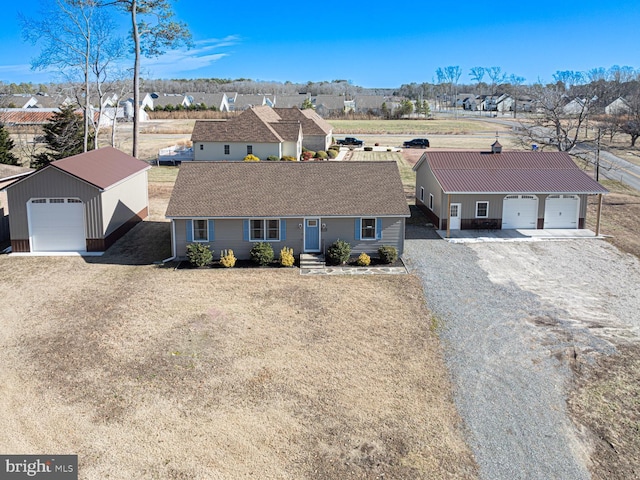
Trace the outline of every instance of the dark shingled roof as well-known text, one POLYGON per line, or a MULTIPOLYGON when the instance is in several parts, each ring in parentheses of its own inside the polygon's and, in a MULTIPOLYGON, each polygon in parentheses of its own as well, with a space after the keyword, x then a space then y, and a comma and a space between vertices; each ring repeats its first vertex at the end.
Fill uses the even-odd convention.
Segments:
POLYGON ((559 193, 588 194, 609 193, 606 189, 580 169, 566 152, 531 152, 504 152, 497 154, 481 152, 429 152, 424 154, 414 168, 415 171, 426 161, 434 175, 445 193, 559 193))
POLYGON ((137 173, 150 168, 149 164, 139 160, 112 147, 106 147, 62 159, 51 163, 50 165, 87 182, 101 189, 105 189, 137 173))
POLYGON ((166 217, 276 217, 299 216, 410 216, 396 162, 183 162, 180 168, 166 213, 166 217))

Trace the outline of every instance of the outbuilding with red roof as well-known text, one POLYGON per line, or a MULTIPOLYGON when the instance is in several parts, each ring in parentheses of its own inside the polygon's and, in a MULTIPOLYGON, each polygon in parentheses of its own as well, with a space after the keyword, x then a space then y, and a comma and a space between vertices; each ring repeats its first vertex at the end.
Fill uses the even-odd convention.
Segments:
POLYGON ((148 164, 111 147, 106 147, 56 161, 7 187, 7 197, 10 210, 9 221, 12 253, 26 253, 99 252, 105 250, 137 223, 148 216, 148 187, 147 176, 148 164))
POLYGON ((607 190, 578 167, 567 152, 520 151, 503 152, 497 141, 490 152, 451 151, 425 152, 413 168, 416 173, 416 203, 426 214, 438 229, 445 230, 476 229, 564 229, 585 228, 588 196, 607 194, 607 190))

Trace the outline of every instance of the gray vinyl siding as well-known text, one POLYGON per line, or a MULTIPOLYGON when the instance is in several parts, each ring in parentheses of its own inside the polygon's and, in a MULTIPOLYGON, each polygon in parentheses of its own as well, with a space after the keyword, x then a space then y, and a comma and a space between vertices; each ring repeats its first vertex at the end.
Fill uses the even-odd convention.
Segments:
MULTIPOLYGON (((476 201, 489 201, 489 207, 488 218, 494 219, 497 218, 502 218, 502 206, 505 195, 499 194, 487 195, 489 194, 471 195, 454 194, 449 196, 451 197, 451 203, 461 203, 461 219, 475 219, 476 201)), ((442 210, 443 214, 443 218, 448 218, 447 211, 448 202, 445 195, 445 201, 442 210)))
POLYGON ((305 135, 303 139, 303 146, 309 150, 316 151, 322 150, 326 151, 330 145, 331 137, 326 135, 305 135))
POLYGON ((400 256, 403 252, 405 228, 405 219, 392 217, 379 217, 382 222, 382 238, 378 240, 358 240, 356 232, 356 217, 353 218, 338 218, 322 219, 322 222, 326 224, 326 228, 322 232, 322 244, 325 249, 338 239, 343 240, 351 244, 352 250, 352 255, 356 256, 363 252, 372 255, 377 255, 378 248, 383 245, 393 246, 397 249, 400 256))
POLYGON ((267 157, 272 155, 280 158, 284 155, 282 149, 282 143, 237 142, 194 142, 193 148, 194 150, 194 160, 199 161, 242 161, 247 155, 247 146, 251 144, 253 153, 252 154, 265 161, 267 157), (229 155, 224 153, 224 145, 229 145, 229 155))
POLYGON ((432 211, 441 219, 447 217, 446 212, 447 206, 446 197, 443 193, 441 188, 435 177, 428 166, 427 162, 425 161, 416 172, 416 193, 415 191, 416 205, 421 203, 428 208, 429 204, 429 195, 432 194, 434 198, 432 211), (420 202, 420 187, 424 188, 424 200, 420 202))
MULTIPOLYGON (((356 216, 352 218, 321 218, 320 222, 325 226, 321 231, 321 247, 323 251, 338 239, 346 241, 352 245, 352 255, 358 255, 363 252, 376 255, 379 247, 383 245, 388 245, 397 248, 400 256, 403 252, 405 225, 405 218, 385 217, 380 217, 382 222, 382 238, 378 240, 357 240, 355 225, 356 216)), ((240 259, 247 259, 254 242, 243 240, 243 219, 214 219, 214 241, 207 242, 214 253, 214 259, 218 259, 222 249, 232 249, 236 257, 240 259)), ((286 218, 281 220, 286 222, 286 237, 285 241, 271 242, 277 259, 283 246, 293 248, 296 257, 304 250, 303 235, 304 218, 286 218)), ((187 238, 187 219, 174 219, 175 237, 175 252, 177 257, 182 259, 186 258, 187 238)))
POLYGON ((147 170, 137 175, 114 187, 103 192, 102 197, 102 213, 103 223, 105 230, 102 236, 106 236, 131 219, 137 214, 147 207, 148 203, 147 178, 147 170))
MULTIPOLYGON (((250 250, 255 242, 244 241, 243 219, 214 219, 214 240, 207 243, 214 252, 214 259, 218 259, 222 249, 232 249, 237 259, 248 259, 250 250)), ((271 242, 276 258, 279 257, 280 250, 285 246, 293 249, 296 256, 300 254, 303 248, 302 237, 303 233, 301 228, 297 228, 299 224, 303 224, 302 218, 288 218, 280 220, 286 221, 286 236, 285 241, 271 242)), ((175 228, 176 254, 178 258, 186 258, 187 236, 187 220, 182 218, 173 220, 175 228)))
POLYGON ((101 199, 99 190, 95 187, 61 171, 53 167, 48 167, 35 173, 24 180, 10 186, 7 190, 8 202, 11 206, 10 222, 11 238, 16 239, 29 239, 27 211, 27 202, 33 198, 78 198, 84 202, 85 220, 87 238, 102 238, 103 229, 101 211, 101 199))

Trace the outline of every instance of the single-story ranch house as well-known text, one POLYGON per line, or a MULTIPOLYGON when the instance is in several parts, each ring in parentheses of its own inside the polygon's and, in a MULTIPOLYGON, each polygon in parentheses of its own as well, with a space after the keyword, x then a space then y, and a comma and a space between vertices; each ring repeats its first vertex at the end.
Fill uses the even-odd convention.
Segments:
POLYGON ((438 229, 446 230, 495 228, 508 229, 563 229, 584 228, 587 208, 587 195, 601 195, 609 192, 580 169, 566 152, 549 152, 533 151, 501 152, 500 144, 496 141, 491 152, 425 152, 413 168, 416 173, 416 203, 426 214, 438 229))
POLYGON ((301 155, 303 147, 315 151, 328 149, 332 140, 332 127, 311 109, 301 110, 297 108, 272 108, 268 106, 258 106, 246 110, 237 116, 227 120, 200 120, 195 123, 191 138, 195 161, 242 161, 249 153, 265 161, 271 155, 279 159, 285 156, 290 156, 297 160, 301 155))
POLYGON ((254 242, 271 242, 276 255, 284 245, 294 249, 294 254, 324 252, 326 248, 339 239, 351 244, 353 254, 365 253, 376 254, 379 246, 388 245, 397 248, 399 254, 403 253, 405 220, 410 214, 396 162, 188 162, 181 165, 166 213, 172 224, 172 254, 179 259, 185 259, 187 245, 193 242, 207 243, 217 256, 224 249, 232 249, 237 258, 248 258, 254 242))
POLYGON ((12 252, 97 252, 105 250, 148 214, 147 164, 112 147, 106 147, 56 161, 7 187, 11 244, 12 252))

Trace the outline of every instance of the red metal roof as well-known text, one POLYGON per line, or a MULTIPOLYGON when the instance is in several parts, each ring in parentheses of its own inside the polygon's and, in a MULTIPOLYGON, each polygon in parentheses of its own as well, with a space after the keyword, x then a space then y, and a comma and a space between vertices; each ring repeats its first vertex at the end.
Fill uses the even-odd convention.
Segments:
POLYGON ((416 170, 426 161, 445 193, 562 193, 585 194, 608 193, 608 191, 579 168, 567 152, 506 152, 495 154, 484 152, 427 152, 416 166, 416 170))
POLYGON ((150 165, 118 150, 112 147, 104 147, 99 149, 62 159, 51 163, 52 166, 83 180, 103 190, 137 173, 150 168, 150 165))

